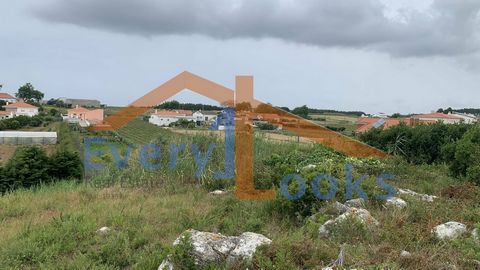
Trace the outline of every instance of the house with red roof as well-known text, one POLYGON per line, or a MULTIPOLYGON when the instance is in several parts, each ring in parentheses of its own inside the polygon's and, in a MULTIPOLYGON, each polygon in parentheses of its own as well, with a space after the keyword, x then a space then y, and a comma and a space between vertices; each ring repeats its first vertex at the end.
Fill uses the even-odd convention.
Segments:
POLYGON ((81 126, 86 127, 91 126, 89 125, 100 123, 104 118, 104 110, 102 109, 92 109, 92 110, 76 105, 76 107, 72 109, 67 110, 67 116, 63 119, 71 123, 79 123, 81 126))
POLYGON ((14 103, 8 103, 2 107, 5 108, 5 112, 9 114, 9 118, 19 116, 27 116, 31 117, 37 115, 38 115, 38 110, 39 108, 33 105, 26 103, 22 100, 19 101, 14 103))
POLYGON ((446 124, 453 124, 462 122, 471 123, 473 123, 472 122, 459 115, 455 114, 434 113, 429 113, 431 114, 422 114, 414 115, 413 118, 418 120, 422 122, 424 121, 429 122, 442 122, 446 124))
POLYGON ((0 93, 0 101, 4 101, 6 103, 13 103, 17 101, 17 99, 11 95, 7 93, 0 93))

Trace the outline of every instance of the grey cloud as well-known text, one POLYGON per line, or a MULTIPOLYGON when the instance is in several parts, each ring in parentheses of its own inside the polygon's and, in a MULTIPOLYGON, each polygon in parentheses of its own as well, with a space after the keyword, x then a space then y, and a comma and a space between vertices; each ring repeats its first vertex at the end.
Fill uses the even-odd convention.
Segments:
POLYGON ((33 11, 36 16, 46 21, 71 24, 84 27, 116 32, 146 36, 173 34, 187 35, 192 34, 200 34, 219 39, 242 38, 276 38, 289 42, 325 47, 339 47, 382 51, 396 56, 419 57, 436 55, 445 56, 465 55, 479 51, 480 0, 435 0, 429 9, 422 11, 411 9, 399 10, 397 18, 392 18, 385 15, 385 5, 378 0, 359 1, 355 0, 304 0, 300 1, 288 0, 212 0, 200 1, 178 0, 69 0, 55 0, 51 3, 36 7, 33 11))

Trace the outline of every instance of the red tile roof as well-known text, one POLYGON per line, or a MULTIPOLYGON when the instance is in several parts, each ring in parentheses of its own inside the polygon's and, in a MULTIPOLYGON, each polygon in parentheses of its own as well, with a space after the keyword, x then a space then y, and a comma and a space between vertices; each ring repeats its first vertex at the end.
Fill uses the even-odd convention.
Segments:
POLYGON ((419 118, 423 118, 440 119, 462 119, 461 117, 449 114, 439 113, 432 113, 428 114, 424 114, 414 115, 413 117, 417 119, 419 118))
POLYGON ((68 111, 69 115, 71 113, 85 113, 91 111, 83 107, 77 106, 79 107, 72 108, 74 109, 69 109, 68 111))
POLYGON ((161 111, 157 111, 153 113, 154 115, 161 116, 169 116, 174 117, 185 116, 185 114, 181 114, 175 111, 163 110, 159 110, 161 111))
POLYGON ((0 93, 0 99, 14 99, 16 98, 7 93, 0 93))
POLYGON ((13 103, 3 106, 5 108, 10 108, 14 109, 19 108, 39 108, 37 107, 32 105, 24 102, 22 101, 18 101, 20 102, 13 103))

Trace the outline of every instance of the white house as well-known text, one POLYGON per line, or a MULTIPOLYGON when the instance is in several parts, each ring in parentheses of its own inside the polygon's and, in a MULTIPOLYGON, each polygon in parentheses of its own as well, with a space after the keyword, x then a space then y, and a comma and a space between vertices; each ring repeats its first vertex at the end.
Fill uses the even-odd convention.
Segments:
POLYGON ((154 110, 156 111, 150 115, 149 122, 151 123, 158 126, 169 126, 169 125, 178 121, 181 119, 185 119, 185 120, 194 122, 195 120, 192 111, 184 110, 169 111, 167 110, 154 110))
POLYGON ((198 111, 192 114, 196 122, 200 124, 201 123, 208 123, 215 122, 217 119, 219 113, 214 111, 198 111))
POLYGON ((478 120, 478 118, 474 115, 470 114, 458 113, 453 113, 452 115, 459 117, 463 119, 465 123, 470 124, 476 123, 478 120))
POLYGON ((13 103, 17 101, 17 99, 9 94, 7 93, 0 93, 0 101, 3 101, 7 103, 13 103))
POLYGON ((431 114, 424 114, 414 115, 412 118, 416 119, 423 122, 427 122, 433 123, 438 122, 442 122, 446 124, 453 124, 463 122, 465 122, 463 117, 461 117, 455 114, 434 113, 429 113, 431 114))
POLYGON ((9 114, 10 115, 9 119, 10 117, 23 116, 27 116, 31 117, 37 115, 38 115, 38 107, 32 105, 24 102, 25 101, 20 101, 18 102, 17 102, 6 105, 2 107, 5 108, 5 112, 9 114))

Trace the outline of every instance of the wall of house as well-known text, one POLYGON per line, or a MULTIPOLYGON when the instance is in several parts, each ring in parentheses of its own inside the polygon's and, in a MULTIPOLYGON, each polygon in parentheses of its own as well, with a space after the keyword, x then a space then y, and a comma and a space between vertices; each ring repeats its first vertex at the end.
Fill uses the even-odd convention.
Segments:
POLYGON ((94 109, 96 110, 92 110, 85 113, 85 119, 89 121, 103 121, 104 119, 104 110, 102 109, 94 109))
POLYGON ((160 116, 156 115, 152 115, 149 120, 149 122, 155 125, 160 126, 168 126, 172 123, 179 121, 179 118, 175 117, 160 116))

